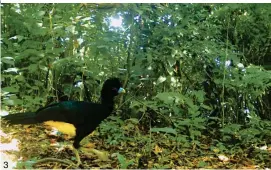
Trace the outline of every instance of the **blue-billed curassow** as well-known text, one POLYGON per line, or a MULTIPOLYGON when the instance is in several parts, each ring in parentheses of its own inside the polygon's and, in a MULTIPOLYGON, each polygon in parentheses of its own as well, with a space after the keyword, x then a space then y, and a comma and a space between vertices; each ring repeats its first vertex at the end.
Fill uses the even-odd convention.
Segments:
POLYGON ((114 97, 121 93, 125 93, 125 90, 121 87, 122 85, 118 78, 112 78, 105 81, 102 88, 101 93, 101 103, 96 103, 80 101, 65 101, 49 105, 43 108, 38 109, 36 112, 30 112, 14 114, 8 115, 1 118, 8 121, 8 123, 13 124, 29 124, 44 123, 51 126, 55 125, 57 129, 62 126, 61 122, 72 124, 75 129, 76 134, 75 134, 73 146, 76 148, 79 148, 79 144, 81 140, 89 134, 105 119, 110 115, 113 109, 114 101, 114 97))

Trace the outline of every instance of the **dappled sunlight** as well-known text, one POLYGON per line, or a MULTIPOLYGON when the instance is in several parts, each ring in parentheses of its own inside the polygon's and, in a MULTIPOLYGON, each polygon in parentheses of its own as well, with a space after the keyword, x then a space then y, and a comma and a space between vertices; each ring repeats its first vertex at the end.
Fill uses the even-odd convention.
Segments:
MULTIPOLYGON (((12 166, 10 167, 15 168, 17 164, 18 159, 19 160, 16 155, 9 151, 19 151, 19 146, 18 148, 19 142, 19 140, 14 138, 14 139, 10 140, 12 141, 8 143, 2 143, 1 141, 0 145, 1 159, 2 160, 8 162, 8 166, 12 166)), ((1 139, 6 138, 10 138, 13 137, 9 134, 4 133, 1 129, 0 132, 1 139)))
POLYGON ((1 110, 0 115, 1 116, 5 116, 9 114, 9 112, 5 110, 1 110))
POLYGON ((3 151, 19 151, 18 145, 19 143, 18 139, 12 139, 10 143, 0 143, 0 150, 3 151))

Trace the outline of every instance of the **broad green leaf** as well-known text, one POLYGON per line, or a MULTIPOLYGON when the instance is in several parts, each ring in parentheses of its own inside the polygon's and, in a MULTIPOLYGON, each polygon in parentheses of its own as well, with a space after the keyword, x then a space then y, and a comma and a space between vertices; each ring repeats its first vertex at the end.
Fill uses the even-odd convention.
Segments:
POLYGON ((18 68, 9 68, 6 70, 3 71, 8 73, 11 72, 17 73, 18 72, 18 68))
POLYGON ((73 33, 75 30, 75 26, 73 25, 69 25, 71 26, 66 27, 66 29, 68 32, 73 33))
POLYGON ((162 82, 166 81, 166 77, 162 76, 160 76, 157 81, 157 84, 164 83, 162 82))
POLYGON ((5 87, 1 89, 6 92, 15 93, 19 91, 17 88, 13 87, 5 87))
POLYGON ((45 11, 40 11, 36 14, 40 17, 43 16, 45 13, 45 11))
POLYGON ((14 58, 10 57, 2 57, 1 60, 1 62, 12 65, 14 65, 14 58))
POLYGON ((19 99, 5 99, 7 100, 3 100, 3 103, 6 105, 11 105, 9 106, 18 105, 22 105, 23 103, 23 101, 19 99))
POLYGON ((208 165, 207 163, 203 161, 199 161, 198 166, 198 167, 202 168, 208 165))
POLYGON ((166 127, 164 128, 151 128, 151 132, 161 132, 168 133, 172 134, 177 135, 177 134, 176 130, 171 128, 166 127))
POLYGON ((21 82, 24 82, 25 80, 24 76, 20 75, 18 75, 14 78, 17 80, 21 82))
POLYGON ((28 66, 28 70, 31 72, 36 72, 38 69, 38 65, 36 64, 32 64, 28 66))
POLYGON ((162 101, 167 104, 172 104, 174 100, 173 96, 172 96, 168 93, 160 93, 155 96, 162 101))
POLYGON ((19 99, 12 99, 14 103, 14 105, 22 105, 23 104, 23 100, 19 99))

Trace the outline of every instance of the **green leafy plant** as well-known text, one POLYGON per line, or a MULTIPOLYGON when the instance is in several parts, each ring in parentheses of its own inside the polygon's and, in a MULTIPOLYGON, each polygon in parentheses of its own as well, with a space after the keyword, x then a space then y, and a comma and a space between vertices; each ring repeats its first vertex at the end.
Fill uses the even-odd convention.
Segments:
POLYGON ((120 168, 123 169, 127 169, 129 165, 132 165, 133 163, 133 161, 132 160, 128 161, 127 160, 124 156, 118 153, 117 156, 118 160, 120 164, 120 168))

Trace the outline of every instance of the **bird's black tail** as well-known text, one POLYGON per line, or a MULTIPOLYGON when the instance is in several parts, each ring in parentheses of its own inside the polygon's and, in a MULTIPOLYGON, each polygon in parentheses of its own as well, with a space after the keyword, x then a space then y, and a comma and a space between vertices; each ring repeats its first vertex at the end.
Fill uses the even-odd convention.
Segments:
POLYGON ((31 124, 40 123, 36 120, 35 116, 36 118, 36 113, 31 112, 27 112, 25 113, 21 113, 13 114, 1 117, 3 118, 1 119, 8 121, 8 123, 13 124, 31 124))

